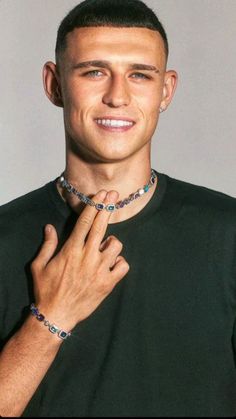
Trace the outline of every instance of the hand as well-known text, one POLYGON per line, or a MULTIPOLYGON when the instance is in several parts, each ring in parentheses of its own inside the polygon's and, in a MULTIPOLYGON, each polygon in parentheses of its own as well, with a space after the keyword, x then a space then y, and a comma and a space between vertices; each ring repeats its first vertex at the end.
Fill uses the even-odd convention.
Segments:
MULTIPOLYGON (((45 233, 45 240, 38 255, 31 265, 31 269, 34 281, 35 299, 35 304, 46 318, 68 331, 72 329, 75 325, 89 316, 112 291, 115 286, 128 272, 129 266, 125 259, 120 255, 123 246, 121 242, 113 236, 108 237, 106 241, 102 242, 105 234, 111 213, 105 210, 98 212, 95 207, 86 206, 78 219, 71 235, 57 255, 53 257, 58 243, 56 229, 51 225, 46 226, 45 233)), ((118 192, 110 191, 107 195, 105 191, 101 191, 92 198, 96 202, 115 203, 118 198, 118 192)))

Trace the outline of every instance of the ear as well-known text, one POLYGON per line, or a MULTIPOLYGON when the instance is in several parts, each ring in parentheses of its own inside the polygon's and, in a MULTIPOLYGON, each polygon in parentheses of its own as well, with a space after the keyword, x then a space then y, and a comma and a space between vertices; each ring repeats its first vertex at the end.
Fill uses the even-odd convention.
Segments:
POLYGON ((46 62, 43 68, 43 83, 45 92, 50 101, 56 106, 61 107, 63 107, 62 92, 61 94, 60 80, 56 65, 52 62, 48 61, 50 62, 46 62))
POLYGON ((166 110, 169 105, 171 102, 175 92, 177 85, 178 78, 178 74, 173 70, 168 70, 170 71, 166 71, 164 78, 164 82, 162 100, 160 106, 160 107, 162 110, 162 111, 166 110))

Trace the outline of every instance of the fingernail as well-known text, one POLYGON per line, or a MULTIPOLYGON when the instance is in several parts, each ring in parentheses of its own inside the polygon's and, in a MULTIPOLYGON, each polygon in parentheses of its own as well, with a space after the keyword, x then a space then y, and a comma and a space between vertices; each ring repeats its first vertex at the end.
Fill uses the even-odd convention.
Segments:
POLYGON ((46 234, 49 234, 51 231, 51 226, 50 225, 46 225, 45 230, 46 234))

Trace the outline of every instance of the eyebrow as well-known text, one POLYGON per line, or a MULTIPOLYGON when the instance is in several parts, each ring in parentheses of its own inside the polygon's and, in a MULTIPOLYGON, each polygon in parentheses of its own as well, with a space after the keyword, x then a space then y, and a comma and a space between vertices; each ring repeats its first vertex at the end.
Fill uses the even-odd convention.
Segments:
MULTIPOLYGON (((72 69, 79 69, 91 67, 105 68, 109 69, 111 64, 109 61, 99 60, 94 60, 90 61, 87 61, 78 63, 72 66, 72 69)), ((133 70, 154 71, 152 72, 158 73, 161 71, 156 67, 152 65, 150 65, 139 63, 135 63, 130 65, 130 68, 133 70)))

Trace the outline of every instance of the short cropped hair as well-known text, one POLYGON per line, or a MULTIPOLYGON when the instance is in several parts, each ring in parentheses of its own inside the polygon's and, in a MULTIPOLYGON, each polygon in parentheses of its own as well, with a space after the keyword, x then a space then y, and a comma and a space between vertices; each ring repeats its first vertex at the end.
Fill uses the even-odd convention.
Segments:
POLYGON ((56 62, 59 63, 60 56, 66 49, 67 44, 66 39, 67 34, 76 28, 87 27, 132 27, 147 28, 159 32, 163 40, 166 57, 167 61, 169 51, 167 35, 163 26, 153 10, 140 0, 85 0, 80 3, 69 12, 62 21, 58 29, 55 52, 56 56, 56 62))

